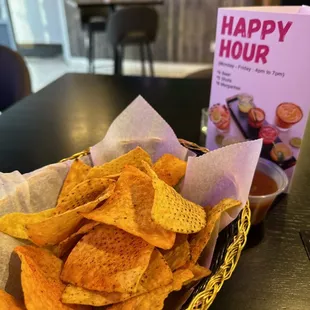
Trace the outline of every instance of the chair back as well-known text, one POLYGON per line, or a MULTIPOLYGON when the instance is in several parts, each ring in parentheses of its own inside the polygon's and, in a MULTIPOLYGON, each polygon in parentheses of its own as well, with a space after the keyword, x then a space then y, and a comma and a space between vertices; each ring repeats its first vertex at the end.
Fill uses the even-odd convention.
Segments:
POLYGON ((121 9, 117 11, 111 15, 108 21, 107 28, 107 36, 109 41, 112 45, 114 47, 120 44, 137 44, 144 43, 146 44, 154 42, 156 38, 158 23, 158 16, 157 12, 153 9, 148 7, 138 7, 132 7, 121 9))
POLYGON ((17 52, 12 50, 7 47, 0 45, 0 111, 4 110, 16 102, 27 96, 31 93, 31 84, 29 72, 24 60, 17 52))

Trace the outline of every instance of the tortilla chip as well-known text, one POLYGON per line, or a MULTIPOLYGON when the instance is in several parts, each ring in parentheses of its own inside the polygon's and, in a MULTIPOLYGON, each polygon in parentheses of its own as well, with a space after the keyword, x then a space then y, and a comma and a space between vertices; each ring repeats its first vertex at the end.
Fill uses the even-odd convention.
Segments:
POLYGON ((205 247, 210 239, 213 230, 217 222, 220 218, 222 213, 227 210, 234 207, 240 206, 241 202, 230 198, 224 199, 207 213, 207 223, 204 229, 203 229, 198 233, 194 235, 190 241, 191 262, 195 264, 198 260, 205 247))
POLYGON ((206 215, 204 209, 200 206, 190 201, 185 199, 171 187, 161 180, 160 180, 156 174, 147 163, 143 163, 145 171, 152 179, 152 183, 155 191, 152 212, 152 219, 164 228, 171 231, 186 234, 198 232, 206 225, 206 215))
POLYGON ((185 282, 184 285, 186 285, 195 281, 197 281, 209 276, 211 274, 211 270, 208 269, 208 268, 201 266, 197 264, 189 264, 189 265, 188 269, 191 270, 194 275, 195 276, 191 279, 185 282))
POLYGON ((59 196, 58 199, 57 204, 78 184, 82 182, 86 177, 91 167, 87 165, 77 158, 72 164, 65 180, 59 196))
POLYGON ((85 215, 86 218, 107 224, 114 225, 134 235, 142 238, 149 243, 157 247, 165 249, 169 249, 173 246, 175 239, 175 233, 166 230, 152 220, 151 216, 151 212, 153 204, 154 195, 154 191, 151 178, 140 170, 132 166, 126 166, 117 182, 115 191, 112 196, 108 199, 104 205, 90 213, 85 215))
POLYGON ((182 287, 183 283, 193 277, 193 273, 187 269, 179 270, 173 273, 173 281, 171 284, 153 290, 149 292, 132 298, 126 301, 121 303, 115 304, 107 308, 107 310, 147 310, 145 309, 159 310, 163 309, 164 304, 164 300, 168 297, 169 293, 173 291, 180 290, 182 287))
POLYGON ((88 174, 86 178, 100 178, 120 173, 126 165, 131 165, 141 169, 142 165, 142 161, 144 161, 151 165, 151 159, 148 153, 144 151, 141 147, 136 147, 135 149, 115 159, 100 166, 96 166, 91 169, 88 174))
POLYGON ((163 156, 158 159, 155 163, 152 168, 156 173, 158 177, 166 183, 171 186, 175 186, 185 174, 186 170, 187 163, 184 161, 176 157, 171 154, 164 154, 163 156))
POLYGON ((102 306, 120 302, 127 300, 131 298, 152 290, 162 286, 165 286, 171 283, 173 279, 171 271, 163 257, 158 250, 154 249, 150 261, 149 265, 145 272, 142 276, 137 288, 137 292, 132 294, 128 293, 122 293, 112 292, 112 293, 93 291, 87 290, 76 286, 70 285, 67 286, 62 296, 62 300, 64 303, 77 304, 83 304, 97 306, 102 306))
POLYGON ((9 235, 16 238, 24 239, 28 239, 28 235, 26 229, 26 225, 36 223, 41 221, 52 216, 53 216, 55 208, 51 208, 53 209, 48 209, 40 212, 31 214, 32 213, 10 213, 5 215, 0 218, 0 231, 9 235))
POLYGON ((64 256, 71 251, 79 240, 96 226, 100 224, 100 223, 92 221, 90 221, 90 222, 83 225, 78 231, 67 238, 52 248, 52 253, 58 257, 62 257, 64 256))
POLYGON ((22 302, 15 299, 15 298, 4 291, 0 289, 0 309, 3 310, 24 310, 26 309, 22 303, 22 302))
POLYGON ((72 210, 56 215, 37 223, 27 225, 26 228, 29 240, 30 240, 35 244, 39 246, 54 245, 59 243, 74 233, 80 228, 79 226, 84 218, 80 214, 81 212, 85 213, 90 212, 101 202, 107 197, 104 195, 93 201, 72 210))
POLYGON ((176 270, 173 274, 173 281, 172 283, 173 291, 177 291, 181 290, 182 286, 190 280, 193 279, 194 275, 191 269, 185 268, 187 269, 182 269, 176 270))
POLYGON ((56 207, 55 214, 60 214, 78 207, 94 200, 100 195, 104 193, 112 194, 115 184, 114 186, 115 181, 113 180, 102 178, 93 178, 95 179, 86 180, 81 183, 77 185, 64 197, 60 201, 56 207))
POLYGON ((46 250, 32 246, 20 246, 15 248, 15 251, 21 259, 21 280, 25 303, 27 310, 48 309, 58 310, 75 309, 90 309, 90 307, 86 306, 66 305, 61 302, 61 296, 65 286, 59 278, 62 266, 62 261, 56 257, 50 252, 46 250))
POLYGON ((138 284, 149 263, 151 255, 153 251, 153 247, 142 239, 128 233, 113 226, 101 224, 82 238, 73 249, 66 261, 61 275, 61 279, 66 282, 91 290, 98 290, 96 291, 131 293, 136 292, 138 284))
POLYGON ((172 271, 174 271, 185 265, 190 259, 190 250, 189 243, 187 239, 188 236, 184 234, 177 234, 175 243, 172 249, 168 250, 162 250, 161 252, 164 256, 164 257, 172 271))

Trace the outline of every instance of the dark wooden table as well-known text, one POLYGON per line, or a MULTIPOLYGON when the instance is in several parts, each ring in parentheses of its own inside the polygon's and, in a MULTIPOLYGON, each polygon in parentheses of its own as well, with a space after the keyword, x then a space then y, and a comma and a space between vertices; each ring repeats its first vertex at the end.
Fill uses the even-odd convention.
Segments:
MULTIPOLYGON (((77 74, 67 74, 39 92, 21 101, 0 116, 0 171, 6 172, 16 169, 26 172, 70 155, 98 142, 103 137, 112 121, 138 94, 142 94, 163 117, 168 121, 179 137, 198 142, 200 131, 200 109, 208 105, 210 80, 188 80, 128 77, 113 77, 77 74)), ((276 204, 266 220, 263 240, 256 246, 245 250, 231 279, 226 281, 210 310, 303 310, 310 309, 310 264, 299 236, 299 229, 310 229, 310 167, 309 163, 310 143, 310 127, 308 126, 306 135, 291 193, 276 204)))

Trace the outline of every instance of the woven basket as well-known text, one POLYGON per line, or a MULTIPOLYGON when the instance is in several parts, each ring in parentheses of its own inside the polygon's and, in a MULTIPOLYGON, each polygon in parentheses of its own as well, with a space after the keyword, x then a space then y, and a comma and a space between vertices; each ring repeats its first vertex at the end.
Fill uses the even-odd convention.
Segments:
MULTIPOLYGON (((230 278, 237 264, 247 239, 247 235, 250 228, 251 214, 248 202, 236 219, 221 232, 218 237, 211 264, 210 269, 213 273, 208 277, 202 279, 193 291, 185 304, 182 308, 182 310, 207 309, 209 308, 226 280, 230 278)), ((209 151, 206 148, 198 146, 197 144, 181 139, 179 139, 181 144, 197 154, 199 156, 209 151)), ((68 160, 76 159, 89 154, 89 149, 75 154, 68 158, 61 160, 61 162, 68 160)))

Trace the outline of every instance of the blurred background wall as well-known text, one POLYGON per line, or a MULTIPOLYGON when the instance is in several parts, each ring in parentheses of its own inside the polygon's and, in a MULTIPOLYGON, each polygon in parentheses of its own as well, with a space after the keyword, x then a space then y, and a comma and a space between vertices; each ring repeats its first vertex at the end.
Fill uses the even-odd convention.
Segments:
MULTIPOLYGON (((213 51, 215 35, 216 19, 217 11, 218 7, 254 5, 254 0, 165 0, 163 5, 155 6, 159 13, 160 21, 160 25, 157 40, 153 47, 154 57, 156 61, 163 61, 189 63, 210 63, 213 59, 213 51)), ((73 0, 65 0, 65 11, 68 27, 70 44, 72 56, 84 57, 86 54, 87 38, 87 34, 81 30, 79 12, 73 0)), ((98 33, 96 37, 95 55, 99 58, 108 58, 112 57, 112 53, 106 42, 105 34, 98 33)), ((137 49, 127 48, 126 53, 126 59, 138 59, 137 49)))

